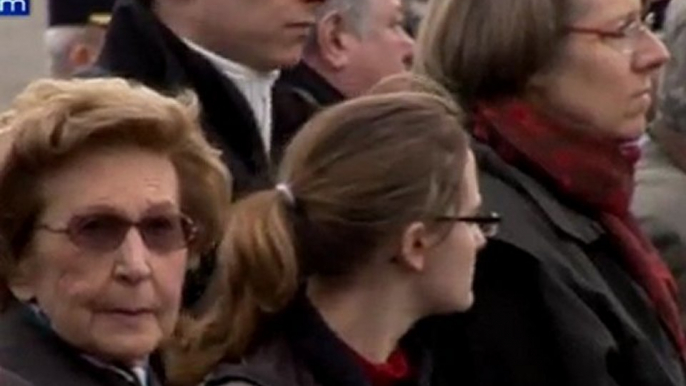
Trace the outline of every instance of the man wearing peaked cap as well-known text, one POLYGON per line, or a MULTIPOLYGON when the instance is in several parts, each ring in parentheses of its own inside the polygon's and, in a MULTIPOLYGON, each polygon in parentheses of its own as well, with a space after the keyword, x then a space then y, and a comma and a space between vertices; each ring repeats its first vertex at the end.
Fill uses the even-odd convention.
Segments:
POLYGON ((50 58, 50 74, 55 77, 66 78, 71 76, 76 72, 92 65, 97 58, 103 45, 106 29, 108 25, 114 0, 48 0, 48 27, 45 33, 45 42, 50 58))

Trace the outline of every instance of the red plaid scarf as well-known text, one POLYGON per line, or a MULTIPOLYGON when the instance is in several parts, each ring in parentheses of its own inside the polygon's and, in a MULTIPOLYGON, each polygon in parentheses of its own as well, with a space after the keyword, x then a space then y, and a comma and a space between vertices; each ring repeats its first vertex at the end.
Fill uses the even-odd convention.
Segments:
POLYGON ((479 104, 476 110, 473 135, 480 141, 489 145, 507 162, 518 167, 526 168, 551 183, 557 191, 598 213, 598 217, 617 245, 632 276, 645 290, 683 360, 686 360, 686 342, 680 321, 677 303, 677 288, 673 278, 658 253, 640 229, 629 209, 634 187, 634 167, 641 154, 637 144, 623 145, 583 135, 551 123, 522 101, 510 100, 497 104, 479 104))

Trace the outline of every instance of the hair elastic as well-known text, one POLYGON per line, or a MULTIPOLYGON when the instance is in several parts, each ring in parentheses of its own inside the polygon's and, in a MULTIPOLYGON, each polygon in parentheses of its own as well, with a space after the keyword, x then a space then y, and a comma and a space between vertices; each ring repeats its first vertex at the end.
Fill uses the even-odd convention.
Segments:
POLYGON ((277 192, 281 194, 285 200, 290 206, 295 207, 296 201, 295 202, 295 197, 293 193, 288 184, 284 183, 278 183, 275 188, 277 192))

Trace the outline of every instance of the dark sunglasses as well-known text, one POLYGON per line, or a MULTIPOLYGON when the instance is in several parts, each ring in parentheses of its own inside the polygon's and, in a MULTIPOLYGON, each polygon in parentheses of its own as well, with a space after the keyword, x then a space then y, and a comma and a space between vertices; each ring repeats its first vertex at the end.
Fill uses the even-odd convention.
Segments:
POLYGON ((39 224, 37 228, 51 232, 65 234, 73 244, 83 249, 103 253, 113 251, 119 247, 132 227, 137 229, 143 241, 148 249, 157 253, 166 253, 188 247, 196 239, 197 229, 192 220, 183 214, 163 214, 149 215, 135 222, 118 214, 108 213, 96 213, 72 217, 65 228, 54 228, 44 224, 39 224))
POLYGON ((493 212, 485 215, 469 216, 449 216, 445 215, 436 217, 435 220, 441 222, 462 222, 474 224, 478 226, 485 237, 492 237, 496 235, 500 224, 502 220, 499 214, 493 212))

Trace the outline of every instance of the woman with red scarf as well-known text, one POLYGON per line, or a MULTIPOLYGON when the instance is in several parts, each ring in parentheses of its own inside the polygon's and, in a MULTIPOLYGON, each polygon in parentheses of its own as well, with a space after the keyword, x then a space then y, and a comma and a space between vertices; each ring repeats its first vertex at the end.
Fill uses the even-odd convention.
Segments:
POLYGON ((678 313, 675 283, 651 244, 628 211, 633 189, 634 166, 640 155, 638 144, 646 125, 645 115, 651 103, 651 80, 670 57, 664 46, 648 28, 640 0, 445 0, 433 2, 420 37, 417 70, 443 83, 469 111, 485 204, 504 214, 501 233, 480 253, 475 282, 475 307, 467 316, 453 316, 428 323, 444 385, 557 385, 619 385, 664 386, 684 384, 683 364, 686 345, 678 313))

